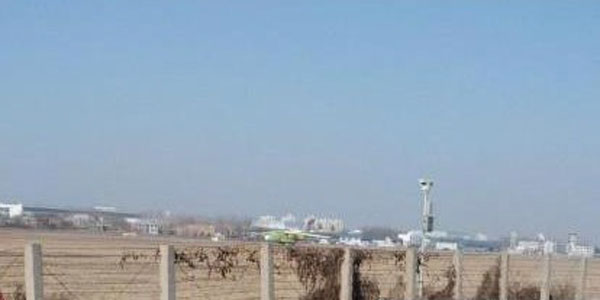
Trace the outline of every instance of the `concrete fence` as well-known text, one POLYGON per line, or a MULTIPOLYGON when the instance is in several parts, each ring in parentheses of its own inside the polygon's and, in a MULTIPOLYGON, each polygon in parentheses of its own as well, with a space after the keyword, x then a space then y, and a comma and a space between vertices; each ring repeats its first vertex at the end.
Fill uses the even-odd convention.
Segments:
MULTIPOLYGON (((408 300, 425 299, 429 298, 424 293, 424 273, 427 267, 426 254, 420 253, 413 248, 394 250, 403 252, 403 299, 408 300)), ((30 243, 25 246, 24 259, 25 292, 28 300, 42 300, 44 295, 42 246, 38 243, 30 243)), ((175 300, 177 296, 176 253, 172 245, 160 245, 158 282, 160 286, 160 300, 175 300)), ((260 300, 278 300, 275 277, 276 267, 274 262, 273 245, 265 244, 260 247, 260 300)), ((446 255, 443 259, 450 267, 448 271, 452 274, 453 282, 449 298, 458 300, 469 299, 465 295, 465 284, 469 273, 465 265, 467 259, 474 255, 457 251, 450 256, 446 255)), ((344 248, 342 261, 339 266, 339 300, 350 300, 354 298, 355 276, 356 272, 355 255, 364 249, 357 248, 344 248)), ((559 270, 555 270, 555 257, 548 255, 537 261, 536 267, 529 270, 535 274, 527 274, 534 278, 535 287, 539 293, 539 300, 550 300, 553 286, 553 274, 557 274, 559 270)), ((515 299, 516 295, 510 296, 511 279, 513 283, 523 275, 510 269, 517 267, 512 265, 514 256, 503 253, 497 255, 497 285, 499 289, 497 299, 502 300, 515 299)), ((572 282, 574 286, 574 298, 578 300, 586 299, 586 290, 589 280, 589 259, 581 257, 576 270, 569 270, 569 278, 573 278, 572 282)))

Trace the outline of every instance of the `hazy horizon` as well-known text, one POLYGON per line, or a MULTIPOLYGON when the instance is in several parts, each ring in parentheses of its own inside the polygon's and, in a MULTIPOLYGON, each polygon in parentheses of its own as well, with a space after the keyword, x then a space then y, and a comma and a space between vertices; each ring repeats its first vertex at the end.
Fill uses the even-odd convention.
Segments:
POLYGON ((433 194, 437 228, 507 235, 512 229, 527 234, 543 232, 560 238, 575 230, 588 240, 600 241, 600 228, 596 228, 599 194, 593 183, 600 173, 600 139, 596 137, 600 122, 600 3, 592 1, 571 3, 557 1, 457 2, 273 2, 68 2, 44 3, 13 1, 0 7, 0 35, 4 42, 0 50, 0 201, 11 198, 24 203, 57 206, 111 205, 131 211, 161 210, 202 215, 322 214, 340 217, 354 225, 382 225, 418 229, 420 213, 418 178, 429 177, 435 181, 433 194))

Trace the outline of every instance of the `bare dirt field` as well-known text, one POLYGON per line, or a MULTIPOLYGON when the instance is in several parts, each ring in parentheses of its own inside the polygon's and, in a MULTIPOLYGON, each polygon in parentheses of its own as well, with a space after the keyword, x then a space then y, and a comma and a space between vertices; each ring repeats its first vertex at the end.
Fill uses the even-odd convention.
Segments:
MULTIPOLYGON (((161 244, 175 245, 177 256, 177 299, 258 299, 260 294, 260 245, 256 243, 219 243, 190 239, 155 237, 130 237, 72 232, 50 232, 9 229, 0 229, 0 291, 4 300, 21 299, 24 281, 23 250, 28 241, 36 241, 42 244, 45 299, 158 299, 160 294, 158 249, 161 244)), ((327 299, 329 291, 337 289, 339 250, 333 247, 275 247, 274 254, 275 290, 277 299, 327 299)), ((360 277, 355 286, 366 296, 361 299, 403 299, 405 284, 404 248, 387 249, 356 249, 361 261, 355 261, 355 276, 360 277)), ((475 254, 468 253, 463 255, 462 272, 462 290, 465 299, 497 299, 499 253, 475 254)), ((426 299, 448 299, 452 297, 455 282, 452 252, 432 252, 423 257, 423 286, 426 299)), ((511 300, 529 300, 537 292, 542 277, 541 258, 511 255, 509 267, 509 282, 511 300)), ((580 259, 555 256, 552 261, 551 277, 553 290, 553 299, 572 299, 575 288, 581 283, 580 259)), ((600 260, 590 258, 585 282, 587 299, 600 299, 600 260)))
MULTIPOLYGON (((128 237, 70 232, 49 232, 4 229, 0 231, 0 290, 6 299, 17 296, 23 287, 23 248, 30 241, 41 242, 43 255, 44 295, 48 299, 158 299, 160 291, 158 283, 158 260, 157 251, 160 244, 174 244, 177 249, 205 249, 210 256, 220 249, 231 248, 258 249, 258 245, 253 244, 221 243, 206 241, 172 238, 128 237)), ((226 299, 255 299, 259 297, 258 268, 240 259, 226 276, 210 272, 204 264, 193 268, 181 265, 177 273, 178 299, 225 299, 221 296, 225 292, 230 296, 226 299)))

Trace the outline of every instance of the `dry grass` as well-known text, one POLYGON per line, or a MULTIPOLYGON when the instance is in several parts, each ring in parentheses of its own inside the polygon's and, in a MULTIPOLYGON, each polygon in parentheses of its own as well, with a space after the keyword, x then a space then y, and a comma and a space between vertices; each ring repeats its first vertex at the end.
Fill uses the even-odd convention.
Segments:
MULTIPOLYGON (((157 299, 160 293, 157 247, 162 244, 174 244, 177 255, 177 283, 178 293, 182 298, 199 299, 213 299, 227 290, 227 296, 218 299, 229 300, 256 299, 260 296, 258 243, 215 243, 185 239, 107 236, 73 233, 38 232, 0 229, 0 246, 8 245, 0 257, 0 275, 0 288, 4 294, 4 300, 23 300, 15 290, 16 283, 23 282, 22 257, 15 258, 11 251, 20 255, 25 244, 32 240, 41 241, 44 254, 44 280, 46 297, 57 299, 157 299)), ((274 266, 285 266, 276 272, 277 281, 275 287, 277 296, 282 299, 331 299, 339 296, 339 269, 342 258, 342 249, 326 247, 297 247, 289 249, 274 261, 274 266)), ((355 252, 354 271, 354 299, 402 299, 404 291, 404 251, 392 250, 369 250, 355 252)), ((492 255, 482 256, 467 253, 464 258, 469 263, 465 273, 472 277, 462 285, 468 289, 464 298, 478 300, 497 300, 499 271, 492 255)), ((436 276, 429 277, 427 299, 446 299, 453 296, 454 276, 448 267, 451 257, 430 254, 419 258, 419 263, 425 265, 436 276)), ((537 282, 539 272, 529 271, 536 264, 525 264, 530 258, 522 258, 513 262, 518 274, 512 280, 527 283, 537 282)), ((526 300, 539 298, 539 289, 533 286, 524 285, 520 286, 512 285, 510 293, 511 300, 526 300)), ((552 300, 574 299, 574 287, 562 281, 553 282, 552 300)), ((588 295, 593 299, 600 298, 600 294, 593 294, 598 285, 597 279, 590 278, 588 295)), ((590 270, 598 270, 600 266, 596 261, 590 261, 590 270)))

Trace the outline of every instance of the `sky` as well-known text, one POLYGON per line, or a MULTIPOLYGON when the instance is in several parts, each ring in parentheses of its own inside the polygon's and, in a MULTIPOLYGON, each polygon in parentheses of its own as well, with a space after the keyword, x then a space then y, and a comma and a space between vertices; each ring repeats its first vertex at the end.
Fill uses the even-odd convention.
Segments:
POLYGON ((3 1, 0 9, 0 200, 59 207, 110 205, 128 211, 168 210, 180 214, 253 216, 290 213, 342 217, 350 226, 383 225, 406 229, 419 227, 420 210, 418 178, 429 177, 435 181, 433 195, 437 226, 444 229, 475 231, 507 236, 512 229, 524 234, 543 232, 564 239, 573 230, 589 240, 600 241, 600 194, 597 181, 600 176, 600 4, 596 1, 395 1, 3 1))

